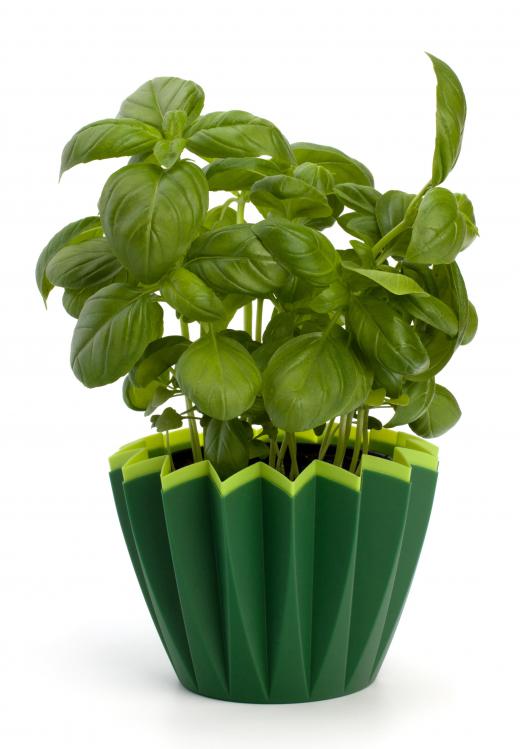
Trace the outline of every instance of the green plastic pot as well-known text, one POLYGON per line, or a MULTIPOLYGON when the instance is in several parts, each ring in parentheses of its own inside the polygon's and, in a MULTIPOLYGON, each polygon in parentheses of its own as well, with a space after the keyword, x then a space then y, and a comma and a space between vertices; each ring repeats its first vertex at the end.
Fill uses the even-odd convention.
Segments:
MULTIPOLYGON (((431 511, 437 475, 437 448, 420 438, 389 430, 372 432, 370 448, 389 457, 363 456, 360 476, 316 459, 292 482, 262 462, 254 464, 222 482, 206 460, 171 472, 161 433, 127 445, 110 458, 110 476, 117 510, 127 547, 149 611, 179 680, 188 689, 205 696, 238 702, 281 703, 313 701, 346 695, 369 686, 377 676, 398 623, 418 560, 431 511)), ((190 446, 186 430, 169 435, 174 453, 190 446)), ((300 441, 319 442, 313 433, 297 435, 300 441)))

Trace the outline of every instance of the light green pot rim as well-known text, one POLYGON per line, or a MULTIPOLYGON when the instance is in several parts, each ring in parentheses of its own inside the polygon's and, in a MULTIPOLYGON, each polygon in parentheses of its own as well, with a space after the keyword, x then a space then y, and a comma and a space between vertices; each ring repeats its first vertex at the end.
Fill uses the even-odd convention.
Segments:
MULTIPOLYGON (((157 454, 166 448, 166 434, 156 433, 127 444, 109 458, 110 471, 121 469, 126 482, 154 473, 160 473, 163 491, 204 476, 210 477, 221 495, 225 496, 255 479, 262 478, 277 486, 289 496, 295 496, 304 485, 317 476, 321 476, 359 492, 364 472, 375 472, 409 483, 411 479, 412 467, 416 466, 436 472, 438 467, 438 447, 429 442, 413 435, 388 429, 370 431, 369 449, 388 455, 390 459, 367 455, 362 455, 360 476, 325 461, 315 460, 305 468, 295 480, 290 480, 272 467, 262 462, 252 464, 222 482, 211 464, 205 460, 175 470, 171 470, 171 463, 165 455, 157 454)), ((169 442, 173 454, 190 447, 189 429, 170 431, 169 442)), ((296 434, 298 442, 320 444, 321 440, 312 430, 296 434)), ((350 442, 355 439, 355 427, 351 427, 350 442)), ((201 446, 204 438, 199 435, 201 446)))

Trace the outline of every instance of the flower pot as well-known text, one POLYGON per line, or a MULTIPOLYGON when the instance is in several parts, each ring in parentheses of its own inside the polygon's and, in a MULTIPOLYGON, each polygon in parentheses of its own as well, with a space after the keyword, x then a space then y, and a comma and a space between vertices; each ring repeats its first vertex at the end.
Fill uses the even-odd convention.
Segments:
MULTIPOLYGON (((254 463, 222 483, 207 460, 171 471, 161 434, 155 434, 125 446, 110 459, 112 487, 122 530, 140 586, 164 647, 183 686, 208 697, 241 702, 270 703, 304 702, 341 696, 367 687, 376 678, 396 628, 415 571, 431 511, 437 475, 437 448, 420 438, 383 429, 371 434, 370 449, 388 457, 363 456, 360 477, 323 461, 315 460, 293 482, 263 463, 254 463)), ((174 456, 189 446, 188 431, 171 433, 174 456)), ((313 433, 298 435, 299 441, 319 441, 313 433)))

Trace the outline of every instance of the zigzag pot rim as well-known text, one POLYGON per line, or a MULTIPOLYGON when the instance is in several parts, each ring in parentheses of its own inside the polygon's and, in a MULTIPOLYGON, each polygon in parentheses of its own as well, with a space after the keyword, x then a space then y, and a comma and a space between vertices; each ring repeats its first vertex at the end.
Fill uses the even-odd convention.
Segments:
MULTIPOLYGON (((172 455, 190 447, 190 434, 187 428, 168 433, 154 433, 126 444, 108 458, 110 470, 121 469, 125 482, 155 472, 160 472, 162 489, 167 490, 203 476, 209 476, 221 495, 225 496, 253 480, 261 478, 271 482, 293 497, 312 478, 319 475, 359 491, 363 474, 367 471, 388 475, 410 483, 412 466, 418 466, 434 471, 438 471, 438 447, 424 439, 408 433, 383 428, 369 431, 369 451, 377 451, 384 454, 384 458, 369 454, 362 455, 359 476, 342 467, 316 458, 306 466, 295 479, 290 479, 262 461, 251 464, 223 481, 207 459, 174 470, 166 454, 166 447, 169 443, 172 455)), ((321 445, 321 438, 312 431, 296 433, 296 442, 321 445)), ((357 428, 353 425, 348 444, 353 444, 357 428)), ((203 447, 203 435, 199 433, 199 443, 203 447)))
MULTIPOLYGON (((369 449, 387 457, 364 455, 359 476, 320 460, 313 460, 293 482, 262 462, 254 463, 222 482, 208 460, 173 470, 165 447, 168 443, 173 455, 190 447, 189 430, 172 432, 167 441, 162 433, 148 436, 125 445, 109 459, 111 483, 120 523, 137 579, 164 648, 181 683, 193 693, 220 700, 251 703, 299 703, 339 697, 364 689, 375 680, 395 632, 413 577, 428 524, 437 476, 437 448, 421 438, 388 429, 370 433, 369 449)), ((319 444, 320 439, 312 432, 297 435, 298 441, 319 444)))

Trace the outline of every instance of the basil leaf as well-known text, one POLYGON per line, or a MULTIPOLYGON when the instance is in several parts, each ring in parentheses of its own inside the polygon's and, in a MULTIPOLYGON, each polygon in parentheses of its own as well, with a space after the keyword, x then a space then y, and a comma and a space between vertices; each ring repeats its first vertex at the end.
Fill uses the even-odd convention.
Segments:
MULTIPOLYGON (((389 232, 402 221, 411 202, 415 196, 398 190, 391 190, 384 193, 378 200, 376 204, 375 213, 376 218, 382 237, 389 232)), ((405 254, 411 238, 411 230, 407 229, 388 245, 392 250, 393 257, 399 257, 405 254)))
POLYGON ((315 188, 320 192, 327 195, 333 192, 334 186, 334 178, 331 172, 323 166, 309 162, 304 162, 293 169, 293 176, 305 182, 309 185, 315 188))
POLYGON ((251 228, 263 245, 273 256, 279 264, 305 281, 315 286, 326 286, 339 278, 338 272, 340 264, 339 257, 330 241, 321 233, 307 226, 280 219, 273 219, 260 222, 251 228))
POLYGON ((100 285, 81 289, 64 289, 62 300, 62 304, 67 313, 74 318, 78 319, 82 309, 87 300, 95 293, 101 289, 104 285, 100 285))
POLYGON ((435 384, 434 377, 420 382, 407 382, 404 386, 404 394, 408 396, 408 404, 395 407, 395 412, 392 418, 384 427, 390 428, 411 423, 419 418, 429 406, 433 398, 435 390, 435 384))
POLYGON ((130 371, 129 376, 131 383, 138 387, 147 387, 150 383, 157 379, 168 369, 176 364, 180 357, 189 347, 190 343, 185 337, 177 335, 163 337, 153 341, 147 346, 143 354, 134 365, 130 371))
POLYGON ((355 297, 350 308, 350 322, 359 347, 367 357, 375 363, 399 374, 409 375, 422 372, 428 368, 429 362, 428 354, 417 333, 405 320, 395 314, 388 304, 378 299, 369 297, 355 297))
POLYGON ((227 205, 220 205, 208 210, 203 223, 203 229, 208 231, 228 226, 235 225, 237 222, 237 217, 236 210, 227 205))
POLYGON ((57 286, 70 289, 80 289, 109 282, 123 270, 121 265, 111 252, 110 247, 106 239, 102 237, 88 240, 74 245, 68 245, 57 252, 47 266, 47 276, 51 283, 57 286))
POLYGON ((249 446, 251 442, 250 425, 238 419, 234 419, 227 421, 220 421, 213 418, 209 421, 204 433, 204 458, 210 461, 222 480, 227 478, 248 465, 249 461, 249 446))
POLYGON ((150 294, 123 284, 113 284, 100 290, 89 298, 82 309, 74 331, 71 349, 71 366, 76 377, 86 386, 92 388, 113 382, 128 371, 139 358, 150 341, 162 334, 162 322, 163 314, 160 305, 152 301, 150 294))
POLYGON ((381 194, 374 188, 368 185, 362 185, 347 182, 337 185, 334 189, 335 194, 345 206, 359 213, 371 215, 374 215, 377 202, 381 198, 381 194))
POLYGON ((188 148, 194 153, 205 158, 214 158, 270 155, 282 163, 291 163, 294 159, 287 140, 273 123, 247 112, 238 110, 223 112, 215 112, 204 115, 194 122, 185 133, 188 143, 188 148))
POLYGON ((380 386, 384 388, 388 396, 393 399, 398 399, 401 395, 404 384, 404 379, 402 375, 385 368, 381 364, 376 364, 374 372, 374 387, 376 388, 380 386))
POLYGON ((134 385, 128 374, 123 381, 123 399, 126 405, 132 410, 145 412, 158 387, 162 387, 161 383, 157 380, 153 380, 145 387, 141 388, 134 385))
POLYGON ((252 157, 247 158, 227 158, 214 160, 204 169, 210 190, 220 190, 235 191, 249 189, 257 181, 266 176, 278 174, 279 168, 273 161, 252 157))
POLYGON ((67 170, 80 163, 86 163, 94 160, 125 156, 130 156, 151 150, 162 136, 160 131, 153 127, 137 120, 127 118, 125 119, 108 119, 97 121, 85 126, 78 131, 65 146, 62 154, 60 176, 67 170))
POLYGON ((455 398, 447 388, 436 384, 433 397, 428 407, 421 416, 410 424, 411 429, 418 435, 427 439, 438 437, 445 433, 455 425, 460 418, 461 414, 460 408, 455 398))
POLYGON ((42 251, 37 262, 36 271, 36 278, 37 286, 45 303, 53 285, 46 276, 47 267, 52 258, 63 248, 68 245, 96 237, 101 237, 103 233, 100 219, 96 216, 91 216, 71 223, 67 225, 56 234, 52 238, 42 251))
POLYGON ((435 148, 432 169, 432 184, 436 185, 443 182, 456 163, 460 152, 466 116, 466 103, 464 94, 461 84, 454 72, 447 64, 430 54, 429 56, 432 62, 437 81, 436 100, 436 131, 435 148))
POLYGON ((405 275, 388 270, 389 271, 361 268, 347 261, 342 266, 347 273, 354 273, 367 278, 388 291, 395 295, 406 295, 410 294, 426 296, 426 292, 411 278, 405 275))
POLYGON ((183 424, 183 420, 181 415, 171 407, 167 407, 160 415, 151 416, 151 420, 152 426, 160 432, 172 430, 180 428, 183 424))
POLYGON ((466 328, 461 338, 460 343, 462 345, 466 345, 472 341, 476 334, 478 327, 478 316, 475 308, 472 302, 469 302, 468 319, 466 328))
POLYGON ((294 307, 298 309, 307 309, 317 313, 331 313, 347 306, 350 299, 350 292, 342 282, 338 280, 333 282, 318 293, 307 299, 305 298, 294 303, 294 307))
POLYGON ((202 413, 222 421, 227 421, 236 417, 252 406, 261 386, 261 375, 251 355, 241 344, 230 338, 220 334, 204 336, 194 343, 183 353, 176 366, 176 377, 183 391, 202 413))
POLYGON ((351 212, 344 214, 337 219, 338 223, 344 231, 370 245, 375 244, 380 238, 380 232, 375 216, 364 213, 351 212))
POLYGON ((144 415, 149 416, 160 406, 169 400, 173 395, 172 391, 160 384, 154 391, 152 396, 147 405, 144 415))
POLYGON ((254 231, 255 227, 247 224, 226 227, 203 234, 190 246, 185 267, 197 275, 209 286, 218 292, 225 294, 238 292, 258 296, 267 296, 287 282, 289 275, 273 258, 271 254, 266 250, 254 231))
POLYGON ((171 169, 178 161, 184 149, 186 142, 183 138, 175 138, 170 140, 162 139, 155 144, 153 151, 154 156, 158 164, 167 170, 171 169))
POLYGON ((283 343, 269 361, 263 377, 263 393, 266 409, 272 422, 282 429, 293 432, 311 429, 339 414, 351 411, 363 403, 370 390, 372 378, 348 345, 348 335, 337 325, 335 333, 308 333, 283 343))
POLYGON ((103 225, 114 254, 136 279, 148 284, 156 282, 182 260, 189 246, 200 230, 208 205, 208 190, 204 175, 198 167, 188 161, 181 161, 171 170, 166 172, 159 167, 149 164, 141 164, 125 166, 110 177, 103 190, 99 203, 103 225), (127 199, 131 193, 132 201, 127 199))
POLYGON ((458 331, 458 320, 453 310, 441 300, 429 295, 417 296, 407 298, 402 301, 405 311, 414 318, 420 320, 452 337, 456 336, 458 331))
POLYGON ((410 244, 406 253, 407 260, 414 263, 429 264, 447 264, 453 262, 457 255, 471 243, 476 235, 476 229, 466 215, 467 206, 464 202, 464 211, 459 210, 459 204, 455 195, 445 188, 435 187, 427 192, 422 200, 412 228, 412 234, 410 244))
POLYGON ((373 186, 373 177, 369 170, 360 162, 348 156, 338 149, 331 147, 305 142, 291 143, 291 149, 298 164, 309 162, 321 165, 327 169, 333 176, 337 184, 338 183, 350 182, 358 184, 373 186))
POLYGON ((173 77, 158 77, 144 83, 122 103, 118 117, 132 118, 140 120, 159 129, 163 127, 165 116, 170 112, 182 111, 186 113, 188 122, 190 122, 200 114, 204 104, 204 93, 201 87, 192 81, 173 77))
POLYGON ((202 321, 212 321, 226 316, 226 310, 224 305, 214 292, 196 275, 185 268, 179 268, 162 282, 160 290, 163 297, 187 322, 202 321))
POLYGON ((297 218, 315 218, 331 216, 332 211, 325 195, 300 178, 284 175, 275 175, 262 178, 252 186, 250 197, 257 209, 265 216, 272 212, 289 219, 297 218))

